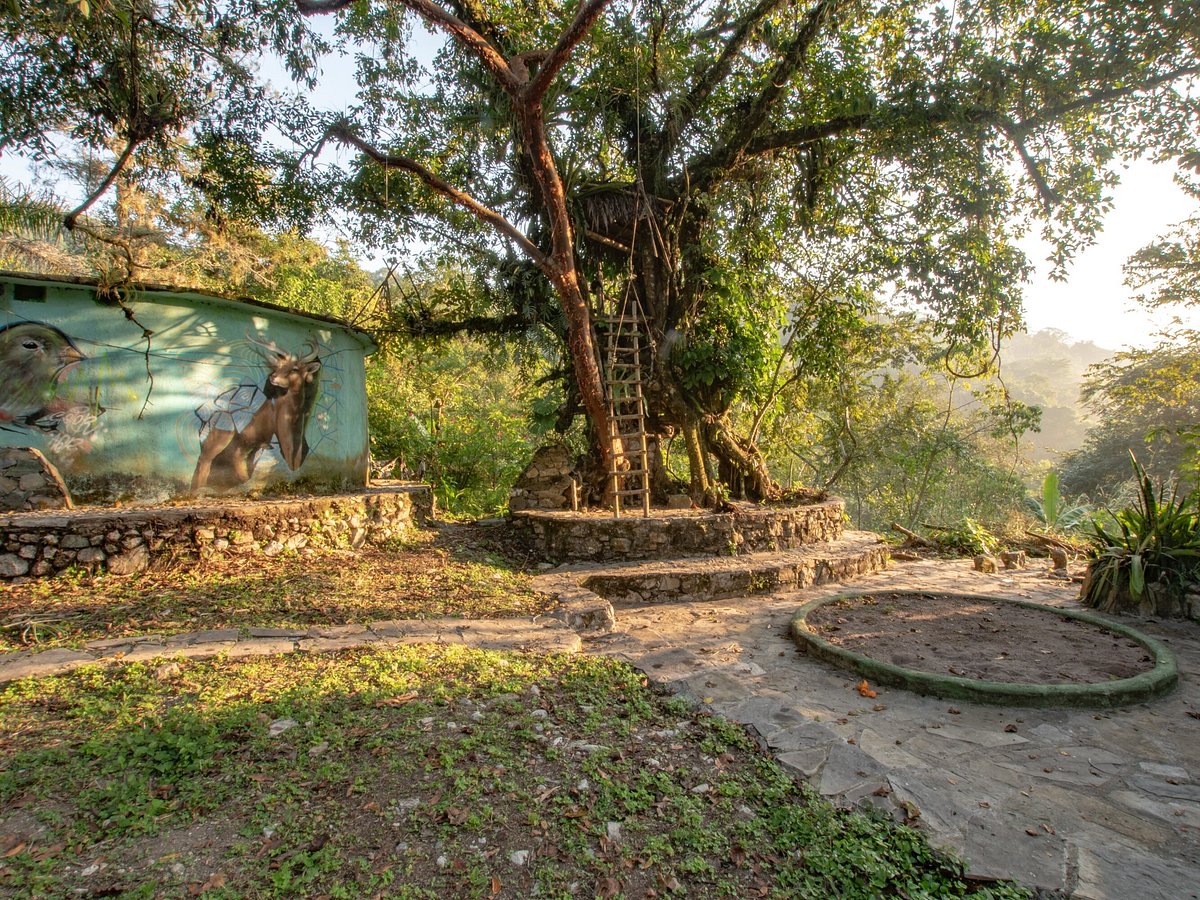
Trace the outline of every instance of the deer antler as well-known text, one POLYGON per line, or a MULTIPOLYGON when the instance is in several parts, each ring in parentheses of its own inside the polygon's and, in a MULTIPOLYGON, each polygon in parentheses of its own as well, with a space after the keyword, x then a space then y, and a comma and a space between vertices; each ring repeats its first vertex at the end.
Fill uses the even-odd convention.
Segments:
POLYGON ((306 364, 314 362, 318 360, 320 349, 319 345, 316 339, 310 336, 305 342, 305 347, 310 348, 297 360, 302 364, 306 364))
POLYGON ((267 340, 247 332, 246 336, 249 343, 253 345, 256 349, 266 357, 268 361, 276 364, 291 356, 288 352, 279 347, 274 341, 267 340))

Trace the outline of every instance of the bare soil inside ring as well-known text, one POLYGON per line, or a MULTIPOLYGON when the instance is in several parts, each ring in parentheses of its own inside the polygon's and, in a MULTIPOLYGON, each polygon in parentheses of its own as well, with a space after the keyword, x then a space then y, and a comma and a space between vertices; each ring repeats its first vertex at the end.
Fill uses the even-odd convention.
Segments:
POLYGON ((1043 611, 995 600, 942 594, 881 592, 870 595, 848 598, 813 611, 806 621, 827 642, 877 660, 919 671, 1007 683, 1060 684, 1093 684, 1130 677, 1153 669, 1152 655, 1135 641, 1085 622, 1063 617, 1049 608, 1043 611))

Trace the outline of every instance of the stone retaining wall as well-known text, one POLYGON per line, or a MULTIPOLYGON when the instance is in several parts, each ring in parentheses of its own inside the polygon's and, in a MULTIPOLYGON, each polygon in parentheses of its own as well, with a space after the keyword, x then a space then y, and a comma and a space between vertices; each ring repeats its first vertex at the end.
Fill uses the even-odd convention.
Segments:
POLYGON ((560 444, 545 445, 537 451, 529 464, 518 478, 510 492, 509 507, 512 513, 530 509, 539 510, 560 510, 570 508, 570 493, 574 463, 569 448, 560 444))
POLYGON ((838 540, 843 534, 844 501, 837 497, 819 503, 792 507, 762 507, 751 504, 735 504, 734 512, 724 513, 685 510, 673 511, 660 510, 648 518, 630 514, 618 519, 601 514, 527 510, 512 514, 513 525, 527 538, 535 552, 556 563, 580 561, 610 561, 693 555, 728 555, 794 549, 811 544, 838 540))
POLYGON ((72 504, 68 490, 59 472, 40 451, 34 448, 22 447, 0 448, 0 511, 21 511, 71 508, 72 504))
POLYGON ((140 571, 159 558, 201 558, 224 554, 260 554, 271 556, 308 547, 335 546, 357 547, 365 543, 385 541, 433 518, 433 495, 428 485, 397 485, 371 488, 361 493, 282 500, 237 500, 222 504, 191 506, 72 511, 56 514, 28 513, 0 516, 0 581, 53 575, 73 567, 124 575, 140 571))

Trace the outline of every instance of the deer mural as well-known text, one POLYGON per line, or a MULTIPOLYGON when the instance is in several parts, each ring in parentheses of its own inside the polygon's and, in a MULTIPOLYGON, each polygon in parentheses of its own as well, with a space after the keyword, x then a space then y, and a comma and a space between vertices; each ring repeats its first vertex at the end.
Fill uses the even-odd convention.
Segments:
POLYGON ((224 406, 205 419, 199 410, 201 443, 200 454, 192 481, 193 492, 207 486, 232 487, 249 481, 262 451, 275 441, 285 464, 294 472, 304 461, 309 451, 305 430, 319 391, 320 362, 316 343, 309 340, 305 354, 296 355, 283 350, 273 342, 247 337, 269 366, 270 371, 261 389, 254 385, 243 385, 223 394, 224 406))

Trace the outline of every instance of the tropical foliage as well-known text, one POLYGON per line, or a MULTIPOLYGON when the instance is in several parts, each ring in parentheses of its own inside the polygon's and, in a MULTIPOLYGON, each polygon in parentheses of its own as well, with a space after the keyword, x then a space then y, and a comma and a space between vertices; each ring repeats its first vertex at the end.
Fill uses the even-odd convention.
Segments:
POLYGON ((1082 593, 1083 603, 1106 612, 1138 611, 1149 614, 1177 615, 1185 586, 1200 578, 1200 509, 1195 496, 1180 495, 1178 491, 1156 482, 1134 458, 1133 469, 1138 491, 1135 504, 1111 514, 1112 524, 1097 520, 1092 527, 1093 552, 1082 593))
POLYGON ((1063 470, 1063 483, 1069 491, 1094 497, 1119 496, 1137 489, 1129 484, 1128 454, 1134 451, 1153 477, 1166 481, 1182 476, 1186 487, 1196 487, 1200 448, 1200 332, 1182 331, 1163 337, 1152 346, 1123 351, 1088 370, 1082 395, 1098 423, 1089 431, 1083 447, 1068 458, 1063 470))
POLYGON ((1060 531, 1065 532, 1077 529, 1089 522, 1095 513, 1094 506, 1085 502, 1070 504, 1060 490, 1058 473, 1049 471, 1042 480, 1040 496, 1027 498, 1027 506, 1037 520, 1051 532, 1060 531))

